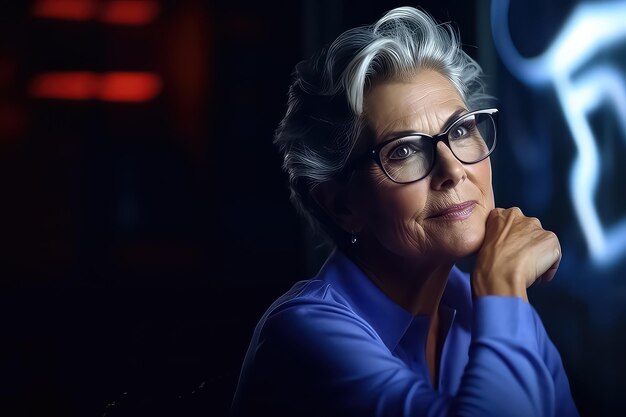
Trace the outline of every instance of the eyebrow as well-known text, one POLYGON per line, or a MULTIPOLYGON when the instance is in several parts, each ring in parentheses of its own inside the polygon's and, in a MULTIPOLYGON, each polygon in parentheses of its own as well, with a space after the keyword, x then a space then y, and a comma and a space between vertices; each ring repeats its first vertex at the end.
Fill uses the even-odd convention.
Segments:
POLYGON ((460 116, 464 113, 468 112, 468 110, 462 107, 459 107, 448 117, 444 124, 444 128, 441 130, 444 131, 449 128, 452 123, 460 116))
MULTIPOLYGON (((459 116, 469 111, 463 107, 459 107, 447 118, 443 125, 442 131, 445 131, 459 116)), ((403 135, 417 133, 424 133, 422 132, 418 132, 414 130, 406 130, 402 131, 393 131, 386 134, 378 140, 381 142, 388 140, 395 137, 399 137, 403 135)))

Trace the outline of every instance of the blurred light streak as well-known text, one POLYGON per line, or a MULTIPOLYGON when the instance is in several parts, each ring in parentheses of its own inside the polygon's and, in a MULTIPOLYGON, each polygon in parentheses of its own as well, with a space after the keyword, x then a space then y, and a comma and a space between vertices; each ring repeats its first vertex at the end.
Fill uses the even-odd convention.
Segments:
POLYGON ((155 1, 139 0, 114 0, 107 3, 100 16, 100 20, 105 23, 111 24, 130 25, 144 25, 149 23, 156 18, 160 11, 159 5, 155 1))
POLYGON ((112 72, 101 74, 90 72, 49 72, 38 75, 31 81, 29 90, 31 95, 37 98, 72 100, 97 100, 119 102, 143 102, 151 100, 160 93, 162 85, 160 77, 154 73, 144 72, 112 72))
POLYGON ((34 78, 30 84, 30 92, 32 96, 40 98, 49 98, 75 100, 86 100, 95 98, 98 91, 98 75, 90 72, 50 72, 41 74, 34 78))
POLYGON ((80 21, 90 20, 95 18, 99 10, 99 2, 95 0, 38 0, 33 5, 32 14, 36 17, 80 21))
POLYGON ((160 77, 152 73, 144 72, 145 73, 133 72, 110 72, 101 76, 101 81, 99 95, 100 99, 106 101, 115 101, 144 102, 152 99, 159 94, 161 87, 161 81, 160 77))
POLYGON ((161 72, 167 81, 168 89, 168 105, 170 109, 172 126, 176 129, 178 141, 185 144, 186 149, 194 159, 208 154, 207 145, 206 114, 210 113, 210 99, 214 86, 214 76, 211 62, 214 58, 214 23, 206 5, 195 1, 181 4, 172 15, 168 15, 167 23, 163 25, 163 42, 161 48, 161 72))
POLYGON ((77 21, 83 21, 98 20, 106 24, 129 25, 144 25, 149 23, 154 20, 160 11, 160 6, 156 1, 150 0, 112 0, 108 1, 88 0, 37 0, 33 6, 32 13, 35 17, 53 19, 77 21))
POLYGON ((582 3, 576 7, 556 38, 547 50, 537 57, 527 58, 520 55, 512 41, 508 24, 509 0, 492 1, 491 21, 495 45, 509 71, 528 85, 537 88, 554 86, 578 152, 571 169, 569 185, 574 208, 593 260, 597 266, 607 266, 621 259, 626 250, 626 216, 608 229, 604 227, 597 211, 594 200, 597 191, 601 163, 595 137, 588 116, 603 102, 611 104, 622 124, 622 129, 626 133, 626 86, 623 74, 610 65, 599 64, 574 77, 575 73, 596 54, 604 49, 626 41, 626 2, 582 3))

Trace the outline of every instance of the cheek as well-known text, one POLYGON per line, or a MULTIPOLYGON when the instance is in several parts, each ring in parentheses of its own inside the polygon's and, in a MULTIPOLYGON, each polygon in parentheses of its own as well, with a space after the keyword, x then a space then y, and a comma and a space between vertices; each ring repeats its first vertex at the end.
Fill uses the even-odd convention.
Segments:
POLYGON ((373 231, 381 238, 392 231, 396 236, 399 231, 407 232, 409 228, 414 228, 416 224, 415 219, 418 218, 423 211, 428 197, 428 183, 424 181, 404 185, 391 183, 387 181, 376 185, 369 190, 370 203, 369 204, 369 220, 372 226, 377 230, 373 231))
POLYGON ((479 189, 483 198, 483 204, 487 210, 492 210, 495 206, 494 196, 492 184, 492 173, 490 159, 488 158, 479 163, 472 165, 471 172, 472 181, 479 189))

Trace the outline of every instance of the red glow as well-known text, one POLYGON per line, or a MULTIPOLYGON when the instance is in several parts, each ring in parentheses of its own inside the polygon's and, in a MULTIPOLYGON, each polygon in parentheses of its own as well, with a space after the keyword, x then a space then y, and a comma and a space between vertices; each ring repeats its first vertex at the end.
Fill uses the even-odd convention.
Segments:
POLYGON ((159 4, 153 0, 112 0, 108 1, 96 0, 37 0, 33 7, 33 15, 37 17, 67 20, 82 21, 98 19, 105 23, 111 24, 130 25, 144 25, 155 19, 160 10, 159 4))
POLYGON ((37 0, 33 7, 33 15, 37 17, 46 18, 51 18, 81 21, 93 19, 97 15, 99 3, 95 0, 37 0))
POLYGON ((74 100, 84 100, 97 99, 105 101, 124 102, 144 102, 153 99, 161 90, 161 78, 153 73, 143 72, 112 72, 101 75, 90 72, 51 72, 39 75, 30 83, 30 91, 33 96, 39 98, 74 100))
POLYGON ((93 99, 98 90, 98 76, 93 73, 87 72, 51 72, 39 75, 30 83, 30 91, 33 96, 40 98, 49 98, 79 100, 93 99))
POLYGON ((108 2, 100 17, 103 22, 111 24, 136 25, 143 25, 148 23, 153 20, 159 14, 159 6, 155 1, 141 0, 113 0, 108 2))
POLYGON ((105 101, 116 101, 139 102, 151 100, 161 91, 161 81, 159 77, 154 74, 145 72, 144 73, 136 72, 112 72, 102 76, 99 98, 105 101))

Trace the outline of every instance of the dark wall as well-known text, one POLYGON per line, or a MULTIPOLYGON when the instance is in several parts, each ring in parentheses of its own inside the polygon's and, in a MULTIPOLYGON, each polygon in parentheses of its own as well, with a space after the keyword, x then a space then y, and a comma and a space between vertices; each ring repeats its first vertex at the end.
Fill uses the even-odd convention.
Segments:
MULTIPOLYGON (((110 25, 92 17, 84 21, 67 21, 35 17, 36 1, 0 5, 0 175, 2 179, 0 301, 3 340, 0 353, 0 414, 26 416, 167 416, 225 415, 238 375, 239 367, 256 321, 275 297, 316 270, 324 256, 290 204, 280 159, 271 142, 273 133, 286 108, 286 97, 293 65, 348 28, 373 22, 389 9, 406 3, 374 0, 226 1, 162 0, 157 18, 142 26, 110 25), (161 77, 163 87, 153 99, 138 103, 40 98, 33 94, 33 79, 48 71, 149 71, 161 77)), ((441 21, 455 21, 468 54, 482 60, 480 44, 485 38, 486 1, 420 1, 419 5, 441 21)), ((584 351, 564 357, 573 373, 574 390, 585 411, 593 408, 596 398, 586 390, 586 371, 593 363, 592 352, 584 351)), ((558 342, 572 339, 568 326, 554 326, 562 309, 547 309, 558 342)), ((563 302, 571 312, 584 316, 586 306, 563 302)), ((537 299, 547 306, 562 294, 557 292, 537 299)))

